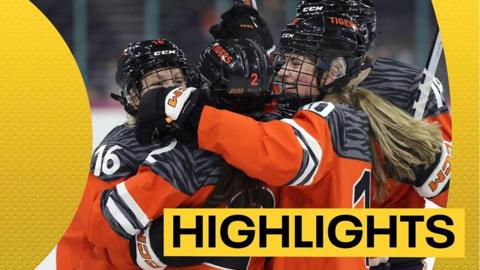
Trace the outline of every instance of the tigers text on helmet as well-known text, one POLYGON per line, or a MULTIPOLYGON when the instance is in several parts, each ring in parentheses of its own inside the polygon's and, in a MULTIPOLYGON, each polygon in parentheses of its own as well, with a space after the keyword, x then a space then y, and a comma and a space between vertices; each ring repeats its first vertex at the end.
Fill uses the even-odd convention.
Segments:
POLYGON ((256 113, 262 111, 271 91, 273 76, 273 68, 265 51, 260 45, 249 39, 219 39, 212 44, 201 54, 199 63, 197 68, 202 78, 206 83, 210 91, 210 97, 217 107, 241 113, 256 113))
POLYGON ((116 78, 116 82, 120 89, 120 95, 111 94, 113 98, 121 102, 127 112, 132 115, 136 115, 139 98, 146 89, 157 87, 179 86, 185 84, 189 85, 195 76, 193 70, 190 68, 184 53, 173 43, 165 39, 157 39, 153 40, 137 41, 129 44, 124 51, 117 64, 116 78))
POLYGON ((373 0, 303 0, 297 8, 297 12, 296 17, 306 17, 318 15, 326 11, 332 11, 345 13, 353 17, 359 24, 364 26, 364 32, 367 51, 372 47, 377 34, 376 33, 376 12, 374 8, 373 0))
POLYGON ((339 12, 326 11, 310 17, 294 19, 282 32, 280 43, 282 66, 275 81, 274 93, 277 97, 280 104, 288 105, 291 110, 313 101, 322 99, 327 94, 340 90, 360 73, 365 57, 366 49, 365 39, 361 30, 361 26, 352 16, 339 12))

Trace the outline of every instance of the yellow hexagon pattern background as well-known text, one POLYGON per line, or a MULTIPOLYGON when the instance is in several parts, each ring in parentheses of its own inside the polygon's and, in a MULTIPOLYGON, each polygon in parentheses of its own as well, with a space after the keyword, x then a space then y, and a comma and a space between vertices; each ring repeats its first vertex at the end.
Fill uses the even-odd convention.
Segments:
POLYGON ((92 143, 91 118, 87 94, 79 69, 69 49, 61 36, 46 17, 30 2, 22 0, 3 0, 0 5, 0 56, 0 117, 1 121, 0 138, 0 222, 1 226, 0 247, 0 269, 34 269, 47 255, 59 239, 69 224, 78 204, 86 182, 92 143))
POLYGON ((433 0, 435 11, 439 25, 444 47, 451 93, 453 144, 454 150, 452 165, 452 181, 449 192, 449 207, 458 208, 465 208, 466 218, 466 234, 465 259, 438 258, 434 270, 479 269, 479 143, 479 1, 462 0, 458 1, 440 0, 433 0))
MULTIPOLYGON (((86 90, 81 75, 72 55, 61 36, 44 15, 30 2, 22 0, 3 0, 0 5, 1 56, 0 65, 0 117, 2 122, 0 132, 0 223, 1 227, 0 246, 0 269, 34 269, 45 257, 58 241, 71 219, 80 199, 86 180, 91 150, 91 118, 86 90)), ((438 259, 434 270, 479 269, 479 233, 478 229, 479 215, 478 201, 479 197, 479 133, 479 1, 459 0, 433 0, 443 39, 449 76, 452 101, 454 147, 453 174, 449 205, 454 208, 466 208, 466 257, 461 259, 438 259)))

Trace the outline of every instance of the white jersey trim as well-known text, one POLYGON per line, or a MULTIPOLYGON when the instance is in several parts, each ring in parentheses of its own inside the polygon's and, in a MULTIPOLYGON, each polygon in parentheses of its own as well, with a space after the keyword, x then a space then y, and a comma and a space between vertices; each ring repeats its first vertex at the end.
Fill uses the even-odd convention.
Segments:
POLYGON ((312 136, 292 119, 283 119, 280 121, 287 123, 303 136, 301 139, 298 135, 296 136, 299 143, 308 155, 307 160, 307 164, 302 172, 301 170, 297 175, 299 175, 297 179, 289 185, 293 186, 300 185, 309 185, 313 183, 313 180, 318 170, 320 165, 323 152, 320 145, 314 137, 312 136))
POLYGON ((122 182, 116 186, 116 189, 119 196, 125 203, 128 207, 134 214, 136 218, 141 222, 142 228, 145 228, 150 222, 150 220, 146 214, 136 202, 127 189, 126 186, 125 182, 122 182))
POLYGON ((109 197, 107 201, 106 206, 112 216, 117 222, 129 235, 133 236, 140 232, 139 231, 139 230, 134 228, 132 224, 130 222, 124 215, 118 207, 111 197, 109 197))

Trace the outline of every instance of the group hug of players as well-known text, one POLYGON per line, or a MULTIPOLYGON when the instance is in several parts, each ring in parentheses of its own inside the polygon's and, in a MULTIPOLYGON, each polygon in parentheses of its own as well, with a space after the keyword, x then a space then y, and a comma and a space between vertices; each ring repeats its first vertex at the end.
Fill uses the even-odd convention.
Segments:
POLYGON ((376 269, 424 269, 423 258, 377 258, 369 260, 360 258, 293 258, 289 257, 257 258, 179 258, 163 256, 163 208, 191 207, 290 208, 420 208, 425 206, 425 197, 445 208, 450 176, 451 141, 451 123, 448 109, 442 98, 438 98, 441 88, 437 79, 424 107, 412 106, 420 97, 419 85, 425 75, 423 70, 391 59, 380 58, 375 61, 366 56, 375 39, 376 15, 372 2, 364 0, 302 1, 297 10, 297 15, 283 30, 279 46, 275 48, 271 34, 256 10, 246 5, 236 5, 222 15, 222 21, 209 30, 216 40, 201 54, 197 67, 190 67, 181 49, 164 38, 133 42, 126 48, 118 63, 116 78, 121 94, 111 95, 122 103, 128 116, 126 123, 114 128, 94 151, 87 185, 79 207, 72 222, 56 249, 57 269, 281 269, 323 269, 327 270, 376 269), (413 119, 417 110, 422 110, 423 119, 413 119))

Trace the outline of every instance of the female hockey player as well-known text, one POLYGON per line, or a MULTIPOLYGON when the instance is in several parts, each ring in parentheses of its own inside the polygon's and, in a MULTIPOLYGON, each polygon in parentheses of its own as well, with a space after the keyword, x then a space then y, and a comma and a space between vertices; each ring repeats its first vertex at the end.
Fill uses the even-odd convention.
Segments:
MULTIPOLYGON (((352 84, 356 84, 387 100, 416 119, 421 119, 438 124, 445 142, 442 152, 437 161, 430 167, 417 171, 417 178, 414 184, 398 181, 389 176, 384 189, 379 192, 373 189, 370 194, 372 208, 425 208, 425 198, 445 208, 447 200, 450 174, 451 142, 452 138, 451 129, 451 119, 448 107, 444 100, 441 82, 430 73, 419 68, 387 58, 380 58, 375 61, 367 57, 363 65, 362 70, 358 77, 352 80, 352 84)), ((363 0, 303 0, 297 9, 297 17, 304 18, 314 16, 326 11, 335 11, 350 15, 356 19, 359 24, 364 25, 364 34, 367 51, 374 46, 376 35, 376 14, 373 1, 363 0)), ((260 35, 261 39, 268 47, 273 46, 268 42, 269 33, 265 23, 259 23, 256 32, 246 32, 239 25, 252 18, 256 21, 263 22, 258 13, 247 6, 233 8, 222 15, 222 22, 212 28, 211 32, 216 36, 242 36, 249 35, 253 37, 260 35)), ((423 258, 410 258, 406 259, 392 258, 388 261, 391 270, 398 269, 419 270, 423 268, 423 258)), ((280 110, 287 117, 294 114, 296 110, 288 110, 284 108, 280 110)), ((369 259, 370 266, 386 259, 369 259)))
MULTIPOLYGON (((225 163, 221 157, 213 153, 199 149, 190 138, 182 136, 177 140, 168 138, 177 135, 174 129, 183 130, 183 127, 174 127, 162 141, 163 147, 152 151, 146 158, 136 175, 107 188, 101 194, 97 194, 93 206, 94 210, 87 225, 93 232, 94 237, 103 240, 103 245, 109 245, 109 239, 118 238, 130 239, 132 259, 141 269, 164 268, 172 264, 177 266, 199 264, 188 269, 210 269, 214 268, 243 269, 264 269, 264 258, 209 258, 202 261, 184 258, 174 261, 163 256, 163 246, 157 242, 162 235, 162 218, 164 208, 187 207, 274 207, 275 201, 273 192, 260 182, 250 178, 225 163)), ((197 102, 207 101, 203 96, 208 95, 208 102, 220 107, 241 113, 251 115, 262 111, 273 80, 273 70, 263 49, 252 40, 219 40, 214 43, 202 54, 198 70, 202 78, 208 85, 208 93, 203 92, 197 102)), ((173 90, 169 103, 173 106, 189 106, 178 99, 179 94, 173 90)), ((147 92, 142 98, 143 102, 151 102, 152 107, 161 106, 149 95, 154 89, 147 92)), ((115 250, 123 250, 123 257, 129 253, 125 246, 117 246, 115 250)), ((146 127, 153 133, 162 132, 155 129, 155 123, 146 127)), ((119 263, 126 263, 126 258, 119 258, 117 269, 124 269, 119 263)), ((156 93, 171 93, 164 89, 157 89, 156 93)), ((145 137, 139 136, 139 141, 149 140, 151 136, 145 137)), ((195 88, 188 88, 184 91, 190 91, 195 88)))
MULTIPOLYGON (((380 58, 375 61, 367 58, 362 71, 353 83, 365 88, 390 102, 416 119, 423 119, 429 122, 437 123, 445 141, 445 147, 442 147, 442 156, 430 167, 425 169, 421 172, 417 172, 418 177, 414 184, 397 181, 389 176, 386 185, 386 192, 380 194, 373 189, 371 207, 376 208, 424 208, 427 199, 442 207, 446 207, 447 203, 450 174, 450 161, 452 154, 451 143, 452 139, 451 118, 448 106, 443 97, 444 93, 442 84, 429 70, 420 68, 391 59, 385 58, 380 58)), ((373 46, 376 35, 376 14, 373 1, 361 0, 344 1, 334 0, 304 0, 297 9, 297 16, 303 18, 316 15, 319 10, 337 10, 355 17, 359 23, 364 24, 367 50, 373 46)), ((390 270, 421 270, 424 266, 423 258, 390 258, 388 262, 390 270)), ((370 260, 370 265, 374 265, 375 260, 370 260)), ((436 42, 433 46, 439 46, 436 42)))
POLYGON ((56 254, 56 269, 138 269, 130 258, 128 253, 129 242, 112 231, 106 221, 99 222, 97 217, 103 217, 100 206, 102 192, 115 186, 136 174, 139 166, 152 152, 166 146, 160 143, 155 143, 148 145, 140 145, 136 140, 134 130, 136 112, 140 96, 154 88, 189 85, 193 84, 194 72, 189 66, 184 54, 176 45, 165 39, 132 42, 124 51, 118 62, 116 77, 116 81, 120 89, 120 95, 112 95, 122 103, 127 114, 127 122, 114 128, 102 141, 93 153, 88 180, 80 205, 69 227, 57 245, 56 254))

